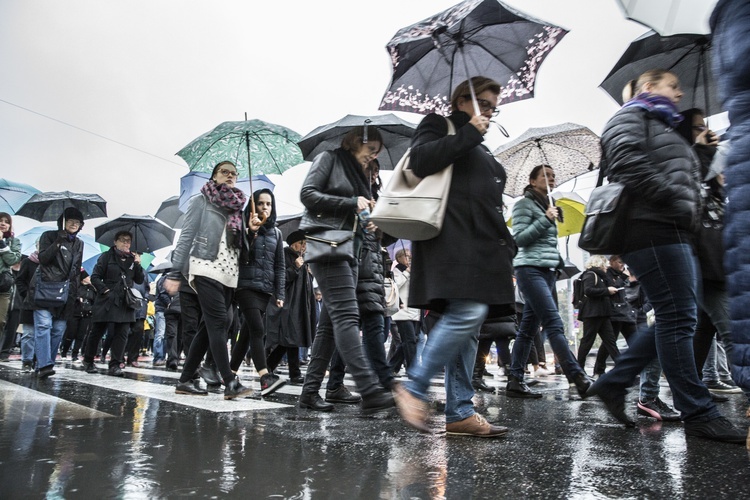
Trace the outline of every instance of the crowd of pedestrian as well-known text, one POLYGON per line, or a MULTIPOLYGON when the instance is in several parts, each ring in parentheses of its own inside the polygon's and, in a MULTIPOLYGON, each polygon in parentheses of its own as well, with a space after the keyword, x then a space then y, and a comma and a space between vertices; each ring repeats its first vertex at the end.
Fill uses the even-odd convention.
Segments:
POLYGON ((445 433, 490 438, 506 435, 509 428, 489 422, 472 403, 476 390, 490 390, 482 380, 490 344, 496 341, 507 379, 506 396, 536 400, 545 394, 531 387, 528 366, 547 375, 543 342, 549 342, 557 366, 579 398, 599 397, 615 418, 627 426, 636 425, 625 404, 627 391, 640 375, 637 413, 663 421, 683 421, 686 435, 743 444, 748 434, 723 415, 716 403, 733 393, 750 392, 742 357, 746 344, 734 345, 729 299, 721 240, 727 203, 723 172, 715 160, 719 138, 706 126, 701 109, 677 110, 682 94, 678 74, 651 69, 628 84, 628 101, 607 124, 602 135, 602 177, 625 184, 631 195, 621 255, 591 255, 580 278, 579 317, 584 326, 577 354, 571 351, 557 301, 556 282, 564 263, 557 248, 557 223, 562 214, 548 193, 556 186, 554 165, 540 164, 531 171, 523 197, 513 206, 513 234, 505 223, 502 200, 507 174, 483 143, 502 88, 493 80, 478 76, 459 84, 452 95, 450 116, 426 115, 412 138, 410 169, 421 179, 453 166, 444 224, 439 236, 398 249, 392 262, 384 247, 396 241, 367 218, 379 199, 378 156, 385 144, 376 126, 353 126, 337 148, 317 155, 299 194, 305 209, 299 228, 284 238, 277 225, 276 201, 272 190, 257 190, 249 200, 237 186, 238 168, 231 161, 219 161, 200 193, 191 200, 172 258, 172 270, 149 285, 138 254, 130 251, 133 235, 124 230, 115 236, 112 247, 100 256, 90 276, 81 268, 83 215, 73 207, 60 214, 58 229, 43 233, 34 253, 23 259, 9 213, 0 213, 0 328, 5 331, 0 359, 7 359, 21 323, 22 367, 43 379, 55 374, 56 356, 83 357, 82 370, 99 374, 94 359, 109 354, 107 375, 121 377, 126 366, 138 367, 148 318, 153 318, 153 366, 181 372, 175 393, 194 397, 220 392, 228 400, 254 392, 238 375, 242 363, 251 364, 259 375, 261 396, 270 396, 287 382, 302 386, 298 407, 313 411, 333 411, 336 404, 360 404, 365 415, 395 407, 407 424, 423 432, 432 432, 429 383, 438 373, 445 372, 445 433), (331 233, 348 233, 353 252, 344 258, 320 251, 319 244, 331 233), (601 341, 591 377, 586 373, 588 356, 598 336, 601 341), (670 388, 674 409, 658 391, 662 370, 670 388), (289 380, 273 373, 286 357, 289 380), (342 384, 347 371, 355 382, 356 394, 342 384), (399 384, 393 376, 404 366, 409 380, 399 384), (387 334, 393 333, 391 356, 384 351, 387 334), (621 353, 616 342, 620 333, 629 347, 621 353), (319 392, 328 373, 325 398, 319 392), (607 358, 612 358, 615 367, 606 372, 607 358), (510 323, 511 335, 499 333, 510 323))

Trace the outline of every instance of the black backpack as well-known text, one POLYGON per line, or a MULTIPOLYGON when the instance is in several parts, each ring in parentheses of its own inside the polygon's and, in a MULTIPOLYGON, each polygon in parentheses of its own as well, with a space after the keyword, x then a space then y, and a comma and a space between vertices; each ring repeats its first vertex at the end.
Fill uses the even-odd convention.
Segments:
MULTIPOLYGON (((572 303, 575 308, 580 308, 582 301, 585 297, 583 286, 583 277, 588 270, 580 274, 573 282, 573 294, 572 303)), ((595 283, 599 281, 596 279, 595 283)), ((597 277, 595 273, 595 277, 597 277)))

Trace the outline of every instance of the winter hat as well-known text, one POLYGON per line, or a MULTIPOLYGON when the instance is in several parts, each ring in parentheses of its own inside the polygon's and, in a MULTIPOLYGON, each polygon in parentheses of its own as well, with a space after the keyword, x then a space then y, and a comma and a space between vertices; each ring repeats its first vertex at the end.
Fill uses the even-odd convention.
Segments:
POLYGON ((305 239, 305 231, 301 230, 296 230, 288 235, 286 239, 286 243, 291 246, 292 244, 305 239))
POLYGON ((83 227, 84 217, 81 211, 74 207, 67 207, 57 221, 58 223, 58 229, 63 230, 64 228, 64 221, 72 219, 81 221, 81 224, 78 229, 78 233, 83 227))

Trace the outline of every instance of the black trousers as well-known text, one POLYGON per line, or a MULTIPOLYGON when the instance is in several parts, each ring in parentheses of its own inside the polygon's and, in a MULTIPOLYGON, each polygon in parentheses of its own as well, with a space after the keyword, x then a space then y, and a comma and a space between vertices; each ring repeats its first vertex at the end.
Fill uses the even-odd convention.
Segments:
POLYGON ((132 363, 138 360, 138 358, 143 341, 144 329, 144 319, 138 319, 132 324, 126 346, 126 351, 127 363, 132 363))
POLYGON ((178 365, 182 350, 181 317, 177 314, 165 314, 165 350, 167 354, 167 366, 176 368, 178 365))
POLYGON ((65 357, 72 346, 72 357, 78 357, 79 351, 83 351, 84 341, 91 329, 92 321, 91 316, 73 316, 67 321, 65 337, 62 344, 61 353, 65 357))
POLYGON ((287 355, 289 374, 290 378, 300 377, 301 373, 298 347, 291 347, 279 346, 277 345, 267 353, 267 368, 270 372, 274 371, 283 358, 285 354, 287 355))
POLYGON ((86 345, 84 361, 92 363, 97 352, 98 345, 106 331, 111 344, 109 367, 112 368, 119 365, 124 362, 124 355, 128 336, 132 323, 110 323, 99 322, 94 323, 86 345))
MULTIPOLYGON (((630 337, 637 332, 637 326, 635 323, 615 322, 611 322, 616 342, 619 334, 622 334, 627 343, 629 341, 630 337)), ((605 373, 606 369, 606 363, 609 356, 607 349, 599 349, 594 366, 594 374, 599 375, 605 373)))
POLYGON ((244 319, 239 335, 233 347, 230 362, 230 366, 233 371, 237 371, 249 350, 256 371, 267 369, 266 353, 264 344, 265 330, 264 324, 265 310, 268 304, 267 300, 262 306, 259 294, 247 289, 241 289, 236 292, 235 297, 244 319))
POLYGON ((10 354, 14 347, 17 334, 16 330, 18 328, 20 317, 20 310, 16 309, 9 309, 7 313, 7 319, 3 330, 0 334, 2 334, 2 344, 0 344, 0 354, 7 356, 10 354))
MULTIPOLYGON (((210 348, 216 366, 225 383, 232 381, 235 377, 229 365, 229 357, 227 349, 227 333, 232 321, 232 300, 235 290, 225 286, 213 279, 201 276, 195 276, 194 283, 202 316, 195 336, 192 340, 180 378, 180 382, 186 382, 192 379, 205 355, 210 348)), ((185 313, 185 304, 181 296, 181 310, 185 313)))
POLYGON ((578 351, 578 362, 581 368, 585 368, 585 364, 586 358, 591 349, 598 333, 602 341, 602 348, 607 351, 614 361, 616 362, 620 354, 616 346, 616 340, 609 317, 593 317, 583 319, 583 325, 584 331, 578 351))

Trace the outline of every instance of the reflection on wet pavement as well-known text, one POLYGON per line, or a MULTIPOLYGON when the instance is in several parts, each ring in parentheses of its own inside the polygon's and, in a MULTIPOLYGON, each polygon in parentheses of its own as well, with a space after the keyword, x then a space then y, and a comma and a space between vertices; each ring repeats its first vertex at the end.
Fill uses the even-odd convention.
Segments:
MULTIPOLYGON (((744 447, 686 438, 680 424, 659 424, 640 416, 637 429, 625 429, 614 421, 597 401, 582 400, 569 391, 564 377, 549 377, 537 386, 546 396, 536 402, 505 398, 502 379, 491 380, 498 391, 474 397, 478 410, 490 420, 512 428, 507 438, 490 440, 418 434, 405 427, 393 413, 362 418, 356 406, 338 405, 332 414, 319 414, 294 408, 299 387, 289 386, 272 397, 225 402, 218 393, 205 397, 175 396, 173 375, 160 370, 140 369, 121 380, 63 367, 46 382, 25 374, 13 363, 0 365, 0 483, 3 498, 35 497, 132 498, 190 497, 297 498, 633 498, 746 497, 750 476, 750 462, 744 447)), ((734 422, 746 426, 745 403, 741 394, 720 407, 734 422)), ((440 430, 445 422, 437 412, 432 426, 440 430)), ((435 387, 438 409, 445 403, 440 388, 435 387)), ((671 400, 666 385, 661 394, 671 400)), ((257 377, 249 383, 257 389, 257 377)))

